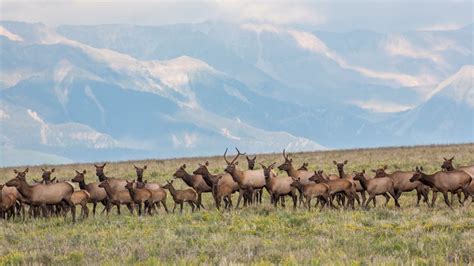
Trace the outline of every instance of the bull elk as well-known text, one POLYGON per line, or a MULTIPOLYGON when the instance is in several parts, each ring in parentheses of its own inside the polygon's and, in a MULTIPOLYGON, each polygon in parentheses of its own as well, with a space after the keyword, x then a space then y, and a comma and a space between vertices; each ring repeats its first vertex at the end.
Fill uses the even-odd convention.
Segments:
POLYGON ((265 188, 265 179, 264 174, 262 169, 256 170, 250 170, 242 171, 237 168, 238 162, 236 161, 240 155, 245 155, 245 153, 241 153, 236 147, 237 155, 230 161, 228 161, 226 156, 228 149, 226 149, 223 157, 227 164, 225 171, 231 175, 233 179, 239 186, 239 195, 236 207, 238 208, 241 200, 244 195, 245 194, 249 195, 253 200, 255 195, 255 191, 265 188))

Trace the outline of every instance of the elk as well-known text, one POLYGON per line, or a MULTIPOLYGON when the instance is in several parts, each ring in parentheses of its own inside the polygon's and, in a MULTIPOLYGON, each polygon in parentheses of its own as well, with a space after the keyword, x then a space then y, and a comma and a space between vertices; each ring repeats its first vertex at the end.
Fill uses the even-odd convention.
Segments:
POLYGON ((106 180, 110 181, 108 183, 112 191, 123 191, 128 193, 129 192, 125 189, 126 181, 126 180, 115 178, 109 177, 105 175, 104 170, 106 163, 102 164, 104 165, 94 165, 96 169, 96 175, 101 183, 102 182, 106 180))
MULTIPOLYGON (((469 186, 472 179, 470 175, 463 171, 459 170, 455 170, 447 172, 443 171, 436 172, 430 175, 423 173, 423 168, 417 166, 414 174, 410 179, 411 182, 419 181, 424 184, 442 193, 446 204, 452 209, 452 207, 448 199, 448 192, 454 193, 460 189, 463 191, 465 197, 461 204, 466 200, 469 196, 474 197, 469 190, 469 186)), ((433 201, 436 200, 434 196, 433 201)))
MULTIPOLYGON (((454 156, 453 157, 449 159, 444 158, 443 157, 444 161, 441 167, 441 168, 446 171, 461 170, 465 172, 470 175, 473 180, 473 181, 471 181, 469 188, 471 194, 474 193, 474 166, 473 165, 469 166, 460 166, 456 169, 455 169, 453 164, 454 156)), ((458 193, 458 198, 460 201, 460 193, 458 193)), ((473 196, 472 201, 474 201, 474 197, 473 196)))
POLYGON ((255 156, 252 158, 246 155, 246 157, 248 165, 248 169, 250 170, 254 170, 256 159, 257 157, 255 156))
POLYGON ((129 210, 131 214, 133 214, 134 204, 133 206, 133 201, 128 190, 127 191, 124 185, 125 190, 113 191, 110 182, 108 179, 103 180, 98 186, 105 189, 107 196, 109 200, 108 204, 106 208, 107 212, 107 216, 109 214, 111 206, 111 204, 117 206, 117 212, 119 215, 121 214, 120 209, 120 205, 126 205, 129 210))
POLYGON ((354 209, 354 199, 358 199, 356 192, 355 187, 352 182, 346 179, 328 180, 323 177, 319 172, 315 171, 312 177, 308 179, 317 183, 322 183, 326 184, 329 188, 330 202, 331 206, 333 206, 332 200, 332 196, 342 192, 348 199, 347 204, 351 204, 352 209, 354 209))
MULTIPOLYGON (((345 174, 344 170, 344 166, 349 162, 346 160, 341 163, 334 160, 333 159, 333 163, 337 168, 338 172, 338 176, 340 179, 345 178, 346 178, 350 181, 355 185, 356 192, 360 192, 362 200, 362 205, 365 203, 366 199, 365 191, 359 181, 353 179, 354 175, 349 175, 345 174)), ((374 206, 376 205, 376 201, 374 197, 373 202, 374 206)), ((329 179, 333 179, 332 175, 331 177, 330 175, 329 179)), ((341 201, 344 202, 344 200, 342 197, 341 201)), ((368 179, 368 177, 365 178, 368 179)))
MULTIPOLYGON (((74 189, 72 185, 66 182, 61 182, 47 185, 43 184, 39 184, 32 186, 27 184, 26 180, 25 175, 20 175, 15 178, 7 182, 6 185, 11 187, 15 187, 24 198, 29 202, 30 206, 41 206, 44 216, 47 216, 47 205, 52 205, 63 204, 68 207, 71 211, 73 222, 75 222, 75 206, 71 200, 71 197, 74 191, 74 189)), ((64 216, 66 219, 67 212, 64 212, 64 216)))
POLYGON ((192 212, 194 212, 196 206, 199 210, 200 204, 198 201, 198 196, 195 190, 191 188, 182 190, 176 190, 173 185, 173 180, 167 181, 167 184, 162 188, 167 189, 168 189, 173 198, 174 201, 173 214, 175 210, 178 203, 180 206, 180 213, 182 213, 183 209, 183 203, 187 202, 191 207, 192 208, 192 212))
POLYGON ((0 218, 5 219, 9 219, 13 217, 14 219, 15 215, 15 211, 16 203, 17 199, 15 193, 7 192, 4 191, 4 184, 0 185, 0 218))
POLYGON ((365 169, 363 171, 355 174, 354 179, 355 180, 359 181, 361 185, 364 189, 369 195, 369 197, 364 207, 367 209, 370 202, 372 200, 378 195, 382 195, 386 198, 385 207, 386 207, 390 199, 390 197, 386 194, 388 193, 394 198, 396 207, 400 208, 399 202, 395 192, 393 179, 387 177, 383 177, 368 179, 365 176, 365 169))
POLYGON ((131 198, 134 203, 138 205, 138 215, 141 216, 142 214, 142 205, 144 205, 145 213, 148 209, 148 214, 151 215, 151 204, 153 204, 152 199, 152 195, 151 191, 145 188, 134 188, 134 182, 136 181, 131 181, 131 182, 127 180, 127 183, 125 187, 129 192, 131 198))
POLYGON ((85 179, 86 169, 81 172, 75 170, 76 174, 76 176, 70 181, 74 182, 78 182, 80 189, 88 192, 89 194, 89 199, 88 201, 93 204, 93 210, 92 210, 94 217, 96 213, 96 207, 99 202, 103 204, 105 209, 106 207, 107 209, 109 198, 108 200, 107 194, 104 188, 100 187, 99 186, 100 183, 91 183, 87 184, 85 183, 85 179))
POLYGON ((184 164, 180 167, 179 167, 173 175, 176 178, 174 179, 179 178, 183 180, 186 184, 195 190, 195 191, 198 195, 198 208, 203 207, 201 194, 203 193, 212 192, 212 187, 207 184, 201 175, 191 175, 185 170, 186 168, 186 164, 184 164))
POLYGON ((402 193, 411 191, 416 190, 417 194, 417 201, 416 206, 419 206, 419 203, 422 197, 424 202, 428 205, 428 191, 427 187, 420 182, 419 181, 411 182, 410 179, 413 176, 414 172, 410 171, 396 171, 388 175, 385 171, 388 167, 386 164, 384 167, 371 171, 375 173, 375 178, 385 177, 389 177, 393 180, 394 184, 394 188, 396 195, 396 199, 398 200, 402 193))
POLYGON ((151 201, 153 202, 150 206, 151 209, 155 210, 155 206, 156 207, 160 208, 160 202, 164 208, 167 213, 168 209, 166 203, 166 196, 167 196, 166 192, 161 186, 159 183, 152 182, 148 182, 143 180, 143 174, 146 169, 147 169, 147 165, 145 165, 141 168, 134 165, 134 167, 136 171, 137 177, 137 181, 135 186, 138 188, 145 188, 149 190, 152 194, 152 199, 151 201))
POLYGON ((47 170, 43 168, 41 168, 42 172, 42 178, 41 180, 37 180, 33 179, 34 182, 37 183, 49 184, 54 182, 56 179, 56 177, 55 177, 51 179, 51 174, 55 172, 55 168, 50 169, 52 170, 47 170))
POLYGON ((74 205, 80 205, 81 207, 81 213, 82 219, 86 219, 88 217, 89 211, 87 204, 89 202, 90 198, 90 193, 85 190, 77 190, 79 191, 74 191, 71 197, 71 200, 74 205))
POLYGON ((264 171, 265 180, 266 184, 266 187, 272 198, 273 203, 275 208, 277 207, 277 204, 280 198, 286 196, 291 196, 293 203, 293 208, 296 209, 297 203, 297 189, 290 185, 293 183, 293 179, 290 177, 277 177, 275 173, 272 170, 272 169, 276 163, 276 161, 267 167, 261 163, 260 164, 264 171))
MULTIPOLYGON (((293 177, 299 177, 302 184, 308 184, 313 183, 308 179, 313 176, 314 173, 310 171, 304 170, 296 170, 292 164, 293 160, 286 154, 286 150, 284 148, 283 153, 283 157, 285 161, 284 163, 279 166, 278 165, 278 169, 282 171, 286 171, 288 176, 293 177)), ((299 199, 300 205, 303 201, 303 196, 302 191, 298 188, 300 196, 299 199)))
POLYGON ((303 162, 303 164, 296 170, 299 171, 308 171, 308 168, 306 168, 310 165, 309 164, 308 162, 303 162))
POLYGON ((213 195, 215 202, 216 208, 220 210, 221 201, 224 200, 225 207, 223 208, 228 209, 232 207, 232 202, 231 195, 239 190, 239 185, 235 182, 230 174, 226 173, 214 175, 210 173, 207 167, 209 166, 209 162, 207 161, 203 164, 199 163, 199 167, 192 173, 195 175, 201 175, 205 181, 208 186, 211 186, 213 195))
POLYGON ((237 169, 238 162, 236 161, 240 155, 245 155, 245 153, 241 153, 236 147, 237 155, 231 160, 233 161, 228 161, 226 155, 228 150, 227 148, 224 154, 224 159, 227 164, 225 171, 231 175, 233 179, 239 186, 239 195, 237 205, 237 209, 244 194, 248 194, 253 200, 254 196, 254 192, 259 189, 265 188, 265 179, 264 174, 262 169, 258 170, 250 170, 242 171, 237 169))
POLYGON ((322 210, 326 204, 330 203, 330 206, 333 206, 330 199, 330 188, 327 184, 323 183, 318 183, 302 184, 300 177, 290 177, 292 180, 291 186, 297 188, 302 191, 303 195, 305 199, 305 204, 309 211, 311 208, 311 201, 314 197, 321 201, 321 206, 320 210, 322 210))

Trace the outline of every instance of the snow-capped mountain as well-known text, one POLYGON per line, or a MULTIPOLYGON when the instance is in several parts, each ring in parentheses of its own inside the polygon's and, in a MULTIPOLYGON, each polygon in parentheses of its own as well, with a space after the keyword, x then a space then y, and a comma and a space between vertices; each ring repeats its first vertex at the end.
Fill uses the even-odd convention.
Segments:
POLYGON ((464 66, 472 63, 472 47, 466 39, 470 36, 465 29, 449 32, 412 32, 394 35, 386 35, 370 32, 334 33, 302 30, 268 25, 212 23, 190 24, 151 27, 122 25, 80 26, 63 26, 52 28, 45 25, 16 22, 0 22, 1 68, 0 80, 1 102, 0 110, 2 153, 0 163, 5 165, 50 162, 63 162, 220 154, 228 146, 237 146, 249 152, 275 152, 285 148, 293 150, 311 150, 329 148, 409 144, 423 142, 449 142, 470 141, 474 139, 472 118, 460 134, 448 134, 452 118, 467 119, 472 113, 472 66, 464 66), (444 114, 433 121, 432 109, 443 105, 444 114))

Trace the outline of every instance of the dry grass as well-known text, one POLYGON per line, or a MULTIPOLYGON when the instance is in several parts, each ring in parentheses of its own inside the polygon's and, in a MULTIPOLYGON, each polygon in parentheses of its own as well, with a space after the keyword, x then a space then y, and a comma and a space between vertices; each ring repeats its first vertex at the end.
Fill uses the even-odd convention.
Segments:
MULTIPOLYGON (((474 209, 473 204, 464 207, 456 206, 454 211, 449 210, 440 199, 436 208, 414 207, 415 198, 413 194, 406 194, 401 198, 402 210, 395 210, 392 200, 388 210, 380 207, 366 211, 358 209, 354 211, 328 210, 323 212, 285 209, 272 209, 265 195, 265 205, 227 212, 219 212, 212 207, 210 194, 204 196, 207 210, 191 214, 188 209, 183 215, 161 213, 157 216, 140 218, 126 214, 119 217, 115 213, 108 218, 101 215, 75 224, 61 218, 0 222, 0 264, 133 264, 194 264, 206 262, 216 264, 246 263, 259 264, 402 264, 472 264, 474 260, 474 209)), ((304 161, 310 162, 310 170, 322 168, 327 172, 336 172, 331 160, 349 160, 347 171, 369 169, 388 164, 390 172, 396 169, 410 169, 416 165, 422 165, 430 172, 439 169, 443 157, 455 155, 457 164, 474 164, 474 144, 459 145, 429 146, 298 153, 292 154, 295 164, 299 166, 304 161)), ((145 179, 161 182, 170 177, 179 165, 186 163, 190 172, 205 158, 183 158, 170 160, 110 163, 106 168, 106 175, 133 179, 135 175, 132 164, 142 165, 147 164, 149 169, 145 173, 145 179)), ((72 179, 74 169, 88 169, 87 181, 96 181, 93 164, 56 165, 58 179, 72 179)), ((222 172, 225 164, 221 156, 209 158, 212 172, 222 172)), ((282 162, 281 154, 258 155, 258 162, 282 162)), ((0 172, 0 183, 13 177, 12 168, 2 168, 0 172)), ((41 176, 39 167, 31 167, 28 178, 41 176)), ((182 188, 186 185, 176 181, 182 188)))

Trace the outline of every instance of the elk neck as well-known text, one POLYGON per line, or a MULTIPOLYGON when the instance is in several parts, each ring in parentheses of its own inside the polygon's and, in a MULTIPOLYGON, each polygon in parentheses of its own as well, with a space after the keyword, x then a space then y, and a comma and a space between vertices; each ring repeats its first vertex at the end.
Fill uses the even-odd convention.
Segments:
POLYGON ((83 179, 77 183, 79 183, 79 186, 81 190, 86 190, 86 185, 84 179, 83 179))
POLYGON ((359 181, 361 185, 364 190, 367 190, 367 181, 364 175, 362 175, 359 180, 359 181))
POLYGON ((288 176, 294 177, 298 177, 298 171, 294 168, 292 164, 290 164, 289 169, 287 171, 288 176))
POLYGON ((338 170, 339 176, 341 179, 345 177, 345 174, 343 168, 339 169, 338 170))

